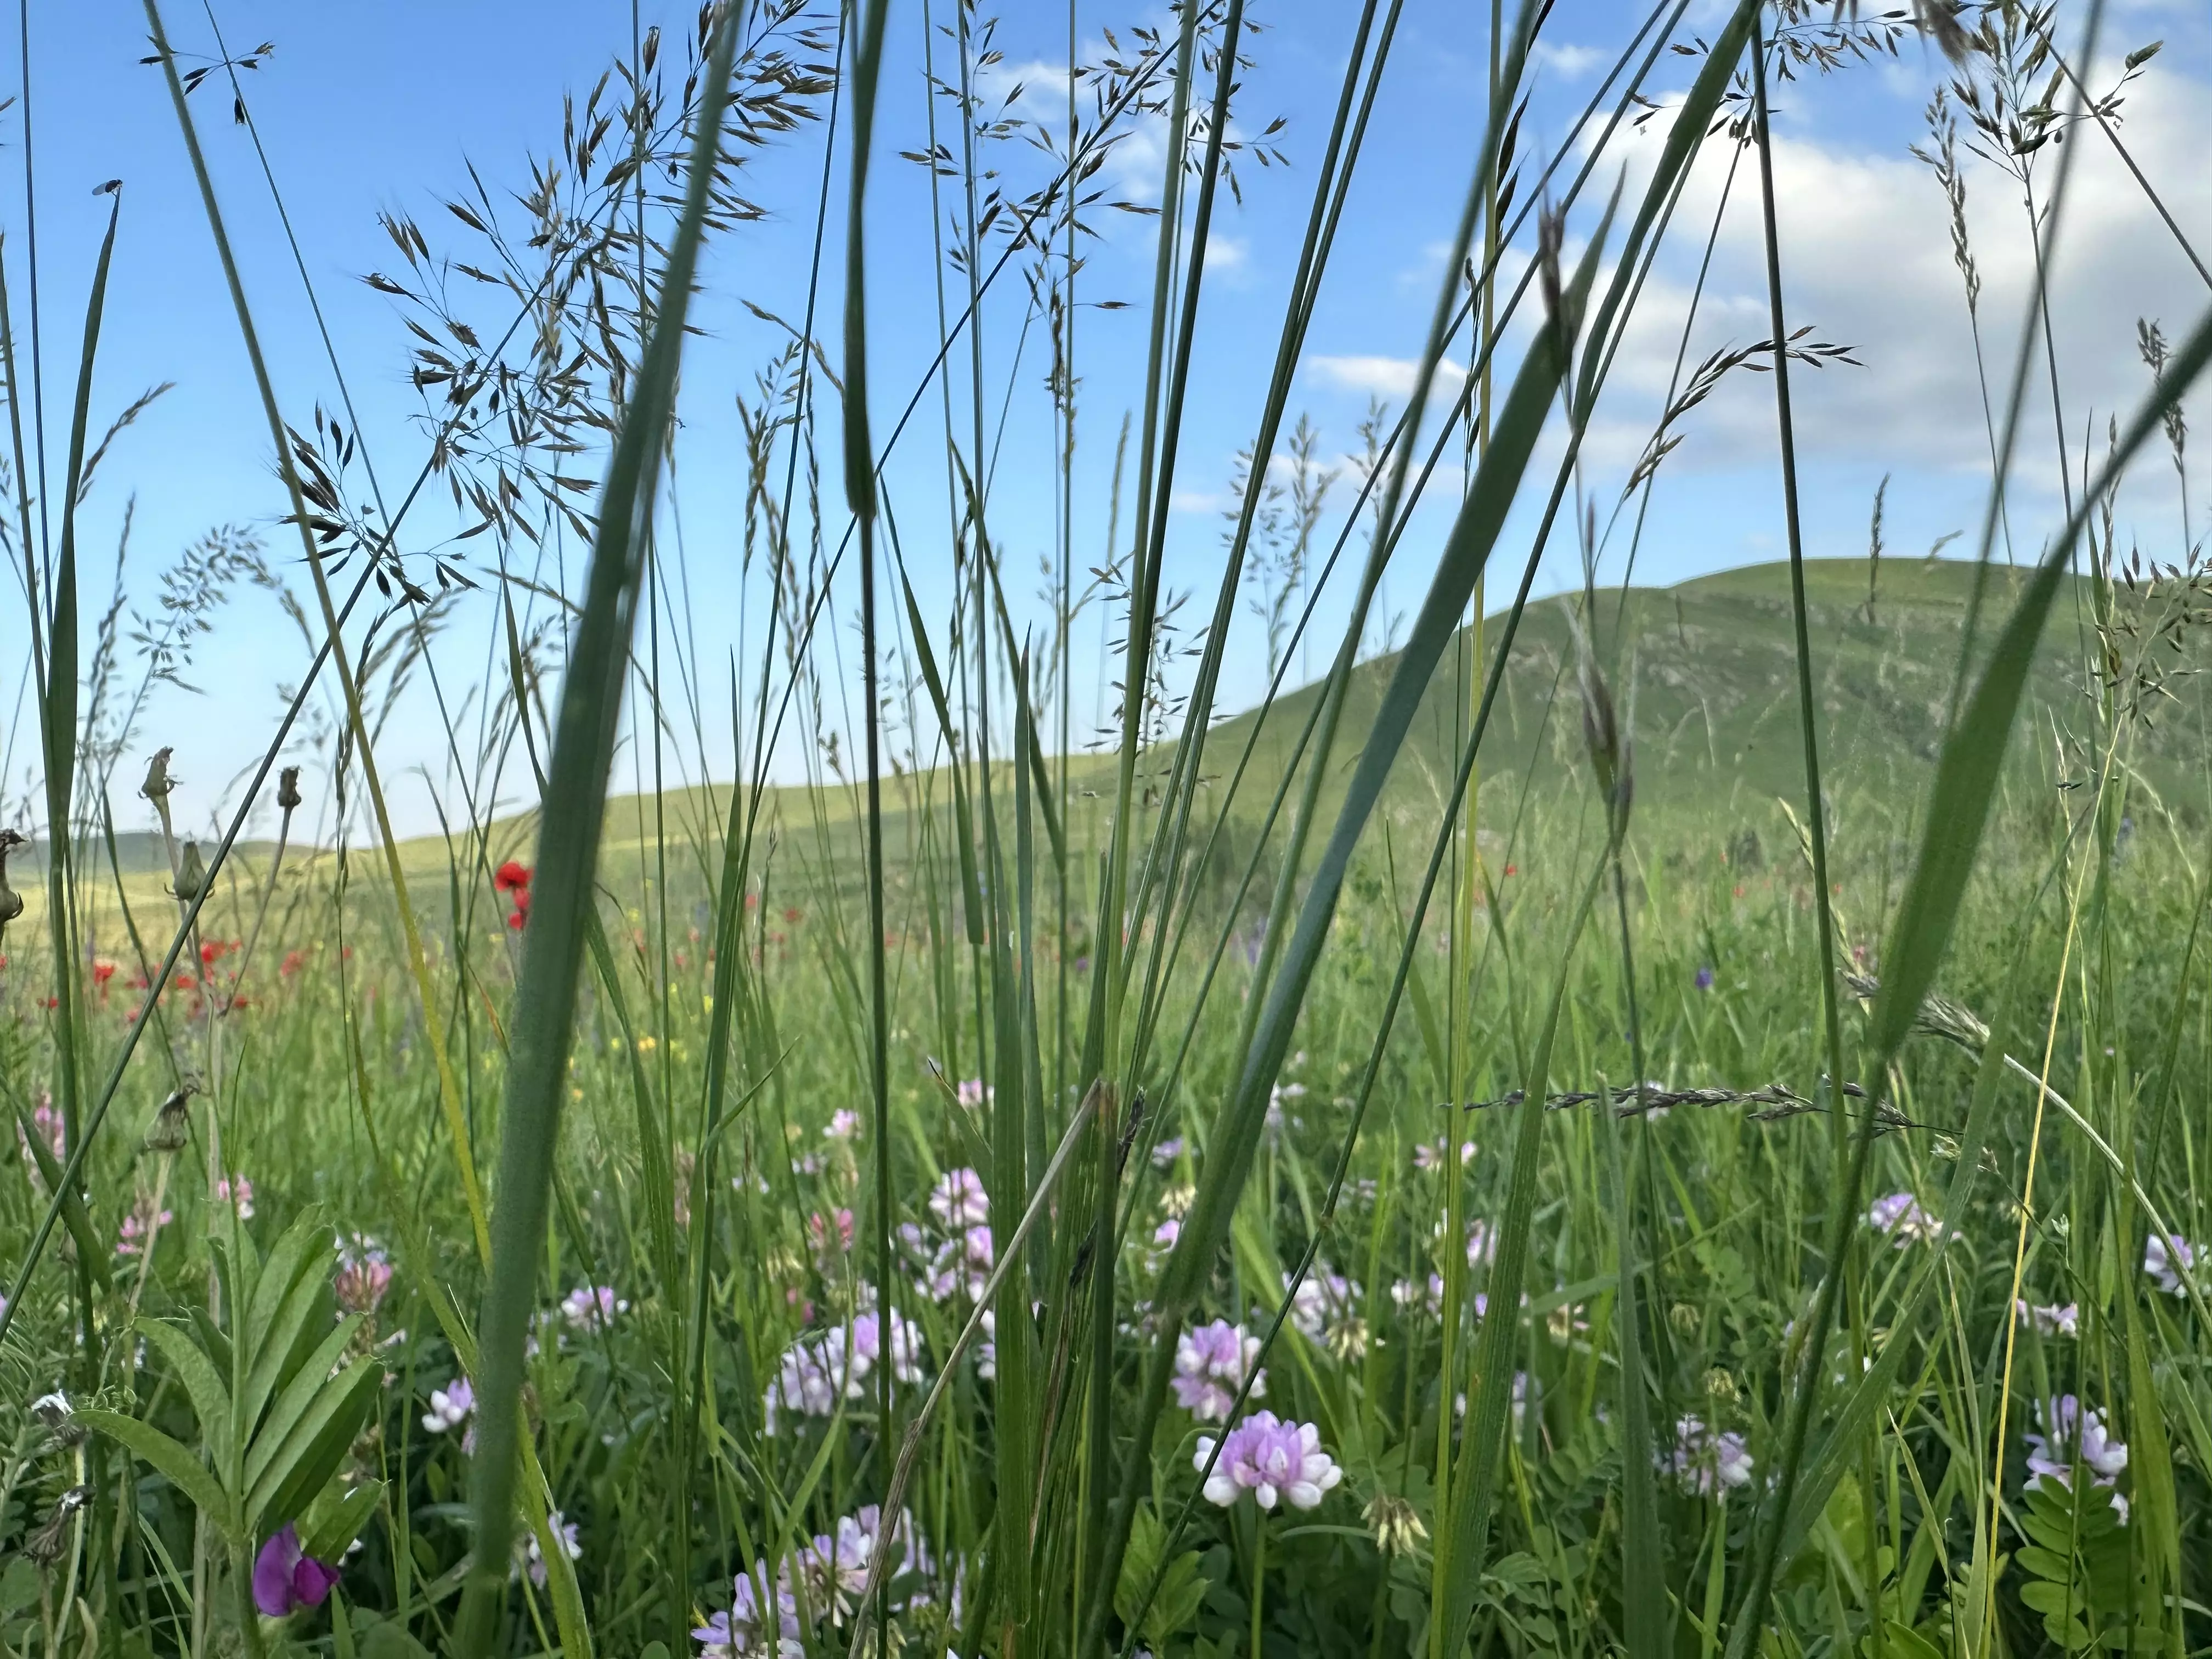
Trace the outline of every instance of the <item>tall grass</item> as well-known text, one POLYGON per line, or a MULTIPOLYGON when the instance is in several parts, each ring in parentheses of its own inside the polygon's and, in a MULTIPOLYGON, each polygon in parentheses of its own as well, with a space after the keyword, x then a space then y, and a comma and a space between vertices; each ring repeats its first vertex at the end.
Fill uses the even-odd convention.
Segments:
MULTIPOLYGON (((2172 342, 2145 325, 2150 386, 2077 477, 2045 276, 2065 232, 2069 172, 2084 145, 2122 144, 2101 8, 2005 4, 1928 18, 1974 136, 1938 154, 1976 306, 1966 170, 1996 170, 2027 203, 2037 280, 1990 408, 1990 483, 1978 560, 1954 574, 1805 559, 1790 369, 1835 349, 1802 343, 1784 289, 1767 100, 1847 94, 1855 49, 1910 61, 1911 21, 1742 1, 1701 33, 1681 0, 1651 6, 1566 130, 1536 137, 1535 69, 1562 25, 1540 0, 1492 8, 1479 131, 1421 343, 1414 393, 1378 411, 1358 489, 1301 494, 1288 532, 1270 477, 1349 210, 1389 159, 1373 119, 1401 83, 1400 0, 1316 24, 1344 58, 1334 102, 1277 138, 1254 101, 1269 20, 1240 0, 1193 0, 1078 68, 1089 24, 1069 11, 1065 114, 1010 115, 1003 38, 1036 21, 883 0, 817 17, 793 2, 708 7, 681 41, 641 30, 519 201, 479 181, 450 251, 395 214, 399 264, 372 280, 416 325, 410 371, 440 400, 413 486, 386 512, 397 434, 281 406, 184 65, 145 12, 276 455, 293 578, 240 554, 240 572, 283 593, 311 665, 206 859, 176 844, 169 747, 148 772, 163 850, 131 868, 109 776, 125 750, 174 744, 116 695, 119 598, 82 653, 78 505, 142 402, 95 442, 94 371, 120 197, 98 254, 49 549, 38 318, 20 352, 7 283, 37 291, 34 221, 0 273, 0 350, 38 722, 44 898, 1 908, 0 1081, 26 1155, 0 1187, 0 1644, 10 1653, 2185 1653, 2207 1640, 2205 577, 2181 534, 2147 568, 2121 550, 2121 492, 2147 444, 2190 479, 2182 404, 2212 356, 2212 312, 2172 342), (1683 376, 1622 486, 1633 546, 1664 507, 1653 480, 1718 381, 1762 368, 1776 398, 1786 572, 1747 577, 1767 622, 1693 586, 1672 625, 1708 705, 1781 673, 1792 688, 1785 805, 1649 714, 1660 613, 1607 564, 1589 436, 1698 169, 1726 170, 1763 222, 1770 337, 1683 376), (752 152, 820 144, 804 313, 741 397, 742 520, 687 521, 674 436, 711 360, 684 359, 694 290, 744 248, 752 152), (1298 251, 1260 376, 1237 507, 1210 594, 1185 596, 1179 499, 1220 434, 1200 427, 1210 248, 1263 148, 1309 169, 1298 251), (1099 213, 1140 209, 1152 281, 1139 319, 1083 320, 1099 213), (1023 420, 1052 434, 1043 593, 1020 576, 1018 505, 998 479, 1001 434, 1023 420), (386 791, 399 710, 435 712, 441 835, 399 835, 386 791), (887 378, 878 295, 931 258, 939 331, 911 385, 887 378), (1932 768, 1833 711, 1854 674, 1946 715, 1932 768), (2063 502, 2054 523, 2021 490, 2024 424, 2046 382, 2063 502), (272 771, 296 763, 316 825, 243 840, 272 771), (1109 202, 1107 161, 1139 134, 1160 143, 1157 200, 1109 202), (469 536, 416 554, 402 527, 442 475, 469 536), (1086 389, 1084 354, 1123 349, 1142 364, 1125 412, 1086 389), (690 601, 695 565, 738 565, 733 632, 690 601), (1254 611, 1267 630, 1267 690, 1228 716, 1254 611), (1373 652, 1387 583, 1424 595, 1401 648, 1373 652), (886 252, 883 204, 927 200, 927 246, 886 252), (1563 511, 1584 583, 1534 598, 1563 511), (878 137, 926 131, 927 180, 893 170, 878 137), (1521 559, 1498 614, 1481 617, 1497 556, 1521 559), (482 630, 473 684, 441 641, 482 630), (337 718, 302 743, 326 665, 337 718), (1878 620, 1875 594, 1917 592, 1914 619, 1878 620), (1683 52, 1689 88, 1639 127, 1683 52)), ((282 148, 254 132, 255 186, 287 213, 282 148)), ((223 580, 176 589, 180 636, 211 621, 223 580)))

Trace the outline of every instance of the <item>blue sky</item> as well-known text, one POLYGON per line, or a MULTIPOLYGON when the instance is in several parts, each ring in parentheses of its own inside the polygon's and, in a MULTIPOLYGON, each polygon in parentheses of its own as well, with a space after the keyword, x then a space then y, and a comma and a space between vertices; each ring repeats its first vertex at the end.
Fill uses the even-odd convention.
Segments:
MULTIPOLYGON (((124 178, 123 220, 92 404, 95 427, 155 382, 176 385, 118 443, 82 518, 88 611, 100 607, 126 502, 136 497, 126 585, 143 611, 179 550, 216 525, 254 526, 303 598, 260 411, 173 116, 135 3, 34 14, 31 88, 50 460, 58 473, 87 283, 107 206, 93 186, 124 178)), ((394 263, 378 211, 411 214, 439 247, 471 258, 468 235, 439 205, 477 169, 495 194, 525 184, 529 158, 558 144, 562 93, 586 89, 629 46, 628 5, 394 0, 349 7, 217 1, 212 12, 234 53, 276 45, 245 85, 381 474, 411 477, 424 451, 398 310, 356 278, 394 263)), ((1903 555, 1977 524, 1988 461, 1966 319, 1940 192, 1907 151, 1943 66, 1908 40, 1897 58, 1778 90, 1777 171, 1791 314, 1866 362, 1796 377, 1810 553, 1861 553, 1875 485, 1889 476, 1887 544, 1903 555)), ((1342 466, 1371 397, 1405 399, 1484 118, 1485 7, 1408 0, 1381 104, 1291 403, 1314 420, 1323 464, 1342 466)), ((1206 275, 1170 544, 1170 582, 1211 604, 1234 456, 1252 438, 1352 21, 1350 6, 1283 0, 1261 6, 1236 125, 1247 137, 1279 115, 1288 167, 1239 166, 1243 203, 1223 199, 1206 275)), ((796 319, 803 307, 823 131, 817 123, 755 160, 744 188, 769 214, 714 250, 687 374, 679 451, 685 601, 671 614, 710 665, 758 654, 758 606, 740 635, 738 397, 779 340, 741 301, 796 319)), ((2072 452, 2146 383, 2133 345, 2138 315, 2179 336, 2209 297, 2100 138, 2087 134, 2054 280, 2055 346, 2072 452)), ((1661 583, 1782 553, 1768 381, 1741 374, 1692 418, 1657 489, 1638 577, 1661 583)), ((175 744, 187 821, 205 821, 264 744, 307 653, 270 595, 245 592, 212 617, 184 689, 157 690, 133 750, 175 744)), ((896 152, 921 148, 927 110, 920 0, 895 0, 871 223, 872 368, 879 430, 904 401, 938 339, 926 177, 896 152)), ((1101 210, 1082 295, 1128 307, 1079 313, 1078 568, 1103 556, 1114 433, 1140 396, 1154 220, 1101 210)), ((2200 161, 2212 134, 2212 23, 2195 3, 2112 4, 2103 61, 2161 36, 2168 46, 2130 93, 2122 133, 2187 232, 2212 246, 2212 184, 2200 161)), ((193 98, 287 414, 297 425, 337 393, 267 191, 218 75, 193 98)), ((1586 456, 1585 486, 1601 504, 1615 499, 1662 396, 1727 158, 1717 149, 1695 178, 1586 456)), ((1049 420, 1039 339, 1010 280, 982 335, 986 386, 1014 389, 991 487, 991 523, 1017 585, 1053 547, 1049 420)), ((1615 0, 1567 0, 1550 24, 1523 152, 1549 157, 1639 15, 1615 0)), ((941 628, 950 579, 940 416, 933 397, 888 482, 924 611, 941 628)), ((2029 264, 2017 191, 1979 165, 1968 179, 1990 359, 2010 362, 2029 264)), ((1691 357, 1765 333, 1765 289, 1747 177, 1722 228, 1691 357)), ((1068 47, 1064 9, 1008 6, 985 91, 1025 117, 1055 108, 1068 47)), ((398 704, 378 748, 404 830, 434 826, 434 789, 457 811, 435 714, 419 684, 398 704)), ((0 119, 0 222, 18 331, 28 323, 21 102, 0 119)), ((436 653, 450 694, 483 684, 497 612, 482 595, 458 607, 436 653)), ((2181 540, 2171 468, 2150 466, 2124 501, 2123 520, 2163 557, 2181 540)), ((2050 418, 2027 430, 2014 533, 2037 540, 2056 501, 2050 418)), ((27 647, 15 606, 0 636, 15 738, 3 784, 11 804, 26 787, 29 708, 15 702, 27 647)), ((1446 520, 1441 505, 1418 518, 1385 590, 1393 611, 1416 605, 1446 520)), ((1161 128, 1138 130, 1101 179, 1130 201, 1158 199, 1161 128)), ((1164 10, 1082 3, 1077 52, 1089 61, 1134 22, 1165 23, 1164 10)), ((1018 136, 992 148, 1010 185, 1032 188, 1050 163, 1018 136)), ((209 13, 173 4, 167 21, 181 53, 214 54, 209 13)), ((1266 665, 1255 634, 1232 655, 1225 703, 1255 696, 1266 665)), ((843 594, 827 720, 854 661, 843 594)), ((841 267, 833 235, 820 329, 833 356, 841 267)), ((1572 584, 1577 556, 1563 539, 1547 557, 1546 586, 1572 584)), ((708 770, 728 776, 726 720, 708 716, 708 770)), ((646 3, 641 15, 683 38, 690 9, 646 3)), ((125 762, 116 809, 126 827, 145 815, 125 762)), ((1619 147, 1633 189, 1656 131, 1619 147)), ((1668 58, 1654 90, 1679 94, 1695 65, 1668 58)), ((1517 571, 1529 528, 1516 520, 1498 556, 1517 571)), ((453 527, 450 516, 418 520, 419 547, 453 527)), ((826 492, 836 495, 834 425, 825 429, 826 492)), ((9 30, 0 77, 23 85, 9 30)), ((519 801, 525 780, 509 768, 500 799, 519 801)), ((1079 708, 1095 700, 1088 667, 1079 665, 1079 708)))

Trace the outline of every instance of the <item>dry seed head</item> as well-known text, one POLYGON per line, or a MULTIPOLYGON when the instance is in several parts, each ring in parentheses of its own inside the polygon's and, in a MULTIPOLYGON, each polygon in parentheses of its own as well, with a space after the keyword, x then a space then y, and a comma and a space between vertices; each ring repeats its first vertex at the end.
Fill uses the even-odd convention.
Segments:
POLYGON ((175 896, 181 901, 188 903, 198 896, 206 881, 206 873, 197 842, 187 840, 181 855, 174 884, 175 896))
POLYGON ((141 790, 142 795, 161 806, 175 786, 175 781, 168 774, 168 764, 173 751, 172 746, 164 746, 155 751, 149 760, 148 771, 141 790))
POLYGON ((155 1121, 144 1142, 145 1149, 152 1152, 167 1154, 180 1151, 189 1139, 188 1101, 192 1090, 189 1085, 174 1090, 164 1101, 157 1110, 155 1121))
POLYGON ((5 869, 6 860, 10 854, 28 844, 27 838, 11 828, 0 830, 0 927, 19 917, 24 907, 24 900, 8 884, 5 869))
POLYGON ((64 1551, 70 1520, 91 1500, 92 1490, 88 1486, 79 1485, 68 1489, 60 1495, 46 1522, 23 1544, 23 1553, 39 1567, 49 1568, 59 1560, 64 1551))
POLYGON ((301 769, 295 765, 282 769, 276 799, 279 807, 287 813, 295 811, 301 803, 298 785, 301 769))
POLYGON ((1379 1493, 1362 1511, 1379 1548, 1387 1555, 1407 1554, 1429 1534, 1415 1508, 1404 1498, 1386 1492, 1379 1493))

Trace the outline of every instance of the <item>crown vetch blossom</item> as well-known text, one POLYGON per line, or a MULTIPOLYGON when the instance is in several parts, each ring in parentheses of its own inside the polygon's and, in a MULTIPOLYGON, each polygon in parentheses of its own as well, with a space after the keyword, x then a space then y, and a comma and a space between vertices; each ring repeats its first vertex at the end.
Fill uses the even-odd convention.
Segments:
POLYGON ((2036 1426, 2023 1434, 2029 1449, 2027 1487, 2037 1488, 2047 1479, 2071 1490, 2076 1459, 2090 1469, 2092 1486, 2110 1490, 2113 1506, 2124 1522, 2130 1513, 2127 1499, 2116 1490, 2118 1477, 2126 1469, 2130 1457, 2126 1444, 2112 1437, 2102 1408, 2085 1407, 2075 1395, 2068 1394, 2038 1402, 2035 1408, 2036 1426))
MULTIPOLYGON (((1179 1403, 1201 1420, 1224 1421, 1247 1372, 1257 1358, 1261 1341, 1225 1321, 1217 1320, 1184 1333, 1179 1339, 1174 1371, 1170 1380, 1179 1403)), ((1254 1398, 1265 1396, 1265 1372, 1255 1375, 1250 1393, 1254 1398)))
POLYGON ((2186 1292, 2182 1274, 2194 1275, 2197 1266, 2197 1248, 2185 1239, 2176 1235, 2170 1250, 2166 1237, 2154 1230, 2147 1239, 2143 1267, 2145 1273, 2153 1277, 2165 1293, 2179 1297, 2186 1292))
POLYGON ((973 1168, 959 1168, 946 1172, 934 1185, 928 1200, 929 1210, 945 1228, 963 1228, 989 1221, 989 1201, 982 1181, 973 1168))
POLYGON ((1936 1243, 1944 1236, 1941 1220, 1925 1209, 1911 1193, 1897 1192, 1875 1200, 1867 1212, 1866 1221, 1875 1230, 1892 1237, 1899 1249, 1912 1242, 1936 1243))
MULTIPOLYGON (((1312 1510, 1342 1478, 1342 1470, 1322 1448, 1316 1425, 1282 1421, 1264 1409, 1246 1418, 1220 1443, 1221 1454, 1202 1489, 1206 1498, 1221 1507, 1231 1506, 1249 1490, 1261 1510, 1273 1510, 1280 1500, 1299 1510, 1312 1510)), ((1212 1436, 1200 1437, 1193 1467, 1204 1471, 1217 1443, 1212 1436)))
POLYGON ((1723 1496, 1727 1490, 1748 1486, 1753 1464, 1742 1435, 1731 1431, 1715 1432, 1693 1413, 1678 1419, 1675 1444, 1671 1453, 1659 1454, 1659 1467, 1671 1474, 1684 1492, 1699 1497, 1723 1496))

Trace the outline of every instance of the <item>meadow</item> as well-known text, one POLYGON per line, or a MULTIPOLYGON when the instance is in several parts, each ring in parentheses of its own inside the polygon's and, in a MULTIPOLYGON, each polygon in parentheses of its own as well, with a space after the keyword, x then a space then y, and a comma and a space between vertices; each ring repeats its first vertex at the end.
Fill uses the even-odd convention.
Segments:
POLYGON ((2019 192, 2040 270, 2063 234, 2069 166, 2086 146, 2124 146, 2122 90, 2159 70, 2100 2, 1946 4, 1882 14, 1785 0, 1629 16, 1589 105, 1540 148, 1521 127, 1551 7, 1494 3, 1483 142, 1452 204, 1414 398, 1372 413, 1365 465, 1323 477, 1291 403, 1374 100, 1387 96, 1400 0, 1362 0, 1338 18, 1342 94, 1302 114, 1294 178, 1311 197, 1212 591, 1188 592, 1170 542, 1207 247, 1223 186, 1273 139, 1236 118, 1244 54, 1266 52, 1243 0, 1190 0, 1066 78, 1065 115, 1026 131, 1029 176, 977 159, 1007 134, 993 24, 972 5, 933 16, 932 149, 902 163, 875 151, 890 0, 708 5, 573 101, 554 159, 511 198, 479 185, 433 228, 387 218, 393 263, 369 278, 408 323, 413 430, 282 407, 201 143, 230 99, 250 127, 251 58, 173 51, 143 2, 267 422, 282 515, 258 543, 209 543, 166 579, 165 632, 133 632, 78 545, 77 516, 112 442, 90 386, 115 219, 91 291, 67 410, 21 396, 13 239, 0 264, 0 380, 11 423, 1 539, 27 598, 37 794, 0 841, 0 1649, 9 1654, 1921 1656, 2212 1651, 2212 716, 2197 675, 2212 593, 2191 536, 2185 398, 2212 356, 2212 313, 2170 337, 2146 323, 2137 398, 2048 490, 2017 473, 2081 436, 2036 378, 2049 323, 2040 277, 2013 319, 1980 299, 1967 183, 2019 192), (1771 86, 1846 97, 1871 60, 1922 64, 1963 301, 1989 390, 1987 510, 1950 556, 1803 556, 1790 380, 1846 371, 1785 309, 1768 136, 1771 86), (777 148, 818 151, 817 267, 807 314, 744 393, 743 520, 678 532, 686 374, 709 246, 755 234, 748 167, 777 148), (1724 168, 1771 274, 1765 340, 1693 362, 1684 344, 1641 458, 1622 477, 1583 460, 1610 374, 1695 167, 1724 168), (1787 559, 1669 586, 1638 585, 1657 483, 1717 387, 1747 376, 1772 398, 1787 559), (243 586, 281 593, 310 666, 212 836, 172 811, 194 751, 144 719, 243 586), (1079 344, 1089 223, 1110 203, 1103 162, 1132 131, 1168 134, 1138 408, 1085 404, 1079 344), (868 294, 925 257, 940 272, 939 351, 921 386, 871 382, 868 294), (1011 417, 1052 434, 1059 469, 1040 570, 992 528, 997 432, 1011 417), (434 729, 449 757, 438 834, 396 826, 380 757, 434 729), (986 384, 976 340, 1011 324, 1048 341, 1043 371, 986 384), (2181 480, 2166 544, 2118 527, 2139 471, 2181 480), (868 207, 884 192, 927 193, 928 250, 884 246, 868 207), (702 617, 688 571, 743 559, 748 613, 702 617), (1108 499, 1078 504, 1077 444, 1119 432, 1108 499), (941 502, 895 489, 892 447, 943 453, 941 502), (1386 577, 1419 594, 1397 636, 1376 642, 1386 577), (1571 548, 1583 581, 1533 598, 1547 547, 1571 548), (1268 690, 1224 701, 1231 653, 1265 660, 1268 690), (477 683, 454 684, 448 635, 481 643, 477 683))

